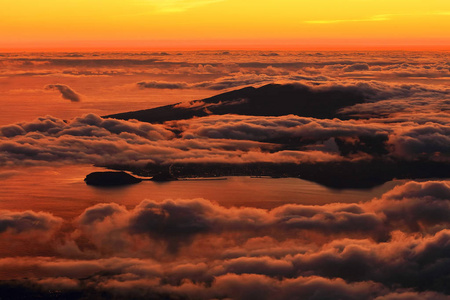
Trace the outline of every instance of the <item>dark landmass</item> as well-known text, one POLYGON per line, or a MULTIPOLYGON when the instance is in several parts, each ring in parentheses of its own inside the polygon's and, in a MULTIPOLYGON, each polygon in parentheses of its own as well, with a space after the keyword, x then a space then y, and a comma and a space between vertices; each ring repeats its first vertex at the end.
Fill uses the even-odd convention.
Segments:
POLYGON ((95 172, 88 174, 84 180, 88 185, 99 186, 109 187, 110 186, 120 186, 134 184, 141 182, 142 180, 122 171, 118 172, 112 171, 107 171, 105 172, 95 172))
POLYGON ((248 87, 224 93, 205 99, 182 104, 180 103, 149 109, 109 115, 104 117, 128 120, 133 119, 145 122, 156 123, 161 123, 166 121, 186 119, 211 115, 235 114, 259 116, 279 116, 293 114, 306 117, 325 118, 346 117, 338 112, 342 108, 364 102, 367 97, 363 92, 353 87, 332 87, 320 89, 315 89, 309 86, 298 84, 269 84, 258 88, 248 87))
POLYGON ((150 177, 167 171, 170 167, 174 177, 182 178, 237 176, 268 176, 275 178, 293 177, 315 182, 324 186, 337 189, 345 189, 349 188, 362 189, 372 188, 394 179, 450 178, 450 163, 426 161, 401 161, 377 159, 358 162, 336 162, 295 164, 285 163, 259 163, 237 164, 213 163, 198 163, 163 165, 149 164, 144 168, 137 168, 132 166, 122 165, 107 166, 112 169, 128 170, 137 175, 150 177))
MULTIPOLYGON (((127 170, 141 176, 153 177, 153 181, 169 181, 180 178, 235 176, 270 176, 274 178, 287 177, 296 177, 318 183, 328 187, 340 189, 349 188, 371 188, 394 179, 450 178, 450 163, 432 161, 426 155, 420 156, 415 160, 390 157, 387 141, 390 137, 386 132, 373 135, 360 134, 351 139, 333 137, 342 158, 351 158, 352 154, 366 153, 372 159, 357 161, 343 161, 316 163, 289 164, 263 163, 235 164, 203 163, 190 163, 167 165, 150 164, 143 168, 138 168, 125 164, 105 167, 117 170, 127 170)), ((140 121, 154 123, 215 115, 235 114, 257 116, 280 116, 292 114, 322 119, 349 119, 351 116, 340 113, 342 108, 369 101, 372 93, 350 86, 319 86, 315 87, 299 84, 269 84, 258 88, 248 87, 220 94, 206 99, 164 106, 150 109, 105 116, 120 119, 136 119, 140 121)), ((259 141, 276 145, 278 150, 302 150, 308 145, 315 145, 320 139, 287 136, 261 140, 259 141)))

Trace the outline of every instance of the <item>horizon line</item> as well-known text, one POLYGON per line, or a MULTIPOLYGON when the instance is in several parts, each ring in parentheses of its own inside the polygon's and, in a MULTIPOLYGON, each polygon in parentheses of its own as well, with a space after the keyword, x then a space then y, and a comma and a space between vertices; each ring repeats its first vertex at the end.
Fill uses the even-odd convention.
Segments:
POLYGON ((256 51, 260 50, 265 51, 336 51, 356 51, 360 50, 375 51, 397 50, 402 51, 446 51, 450 50, 450 41, 440 39, 418 40, 406 40, 376 39, 369 40, 353 39, 333 39, 299 40, 280 40, 277 39, 273 40, 163 40, 110 40, 96 41, 92 40, 40 41, 15 41, 8 43, 3 43, 0 47, 0 52, 33 52, 38 51, 42 52, 89 51, 115 51, 119 52, 126 51, 226 51, 256 51))

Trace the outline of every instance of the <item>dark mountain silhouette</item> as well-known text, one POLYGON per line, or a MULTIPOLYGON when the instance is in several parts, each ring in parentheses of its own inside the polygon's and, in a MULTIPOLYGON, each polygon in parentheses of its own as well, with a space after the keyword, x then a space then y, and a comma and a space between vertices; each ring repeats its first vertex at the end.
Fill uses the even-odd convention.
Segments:
MULTIPOLYGON (((293 164, 279 163, 251 163, 247 164, 207 163, 181 163, 171 165, 174 178, 240 176, 297 177, 334 188, 371 188, 393 179, 446 178, 450 175, 449 163, 437 162, 425 158, 416 160, 396 159, 390 156, 387 144, 388 136, 384 134, 374 135, 359 135, 357 141, 336 137, 334 140, 342 156, 347 158, 353 154, 366 153, 373 158, 364 160, 293 164)), ((107 116, 119 119, 135 119, 145 122, 158 123, 174 120, 179 120, 210 115, 234 114, 260 116, 279 116, 291 114, 307 117, 326 119, 338 118, 345 119, 351 117, 338 113, 342 108, 371 100, 375 92, 364 87, 352 86, 311 86, 299 84, 269 84, 258 88, 248 87, 214 96, 206 99, 164 106, 140 111, 128 112, 107 116)), ((142 176, 154 176, 153 181, 173 181, 172 175, 159 175, 167 173, 168 164, 149 164, 145 167, 136 168, 125 163, 107 168, 126 170, 142 176)), ((280 145, 279 150, 296 150, 318 141, 286 136, 262 141, 280 145)))
POLYGON ((99 186, 116 186, 134 184, 141 182, 142 180, 131 175, 125 172, 118 172, 106 171, 104 172, 95 172, 88 174, 84 180, 88 185, 99 186))
POLYGON ((314 88, 310 86, 298 84, 269 84, 258 88, 248 87, 220 94, 206 99, 193 101, 186 103, 180 103, 149 109, 116 114, 105 116, 120 119, 136 119, 143 122, 160 123, 165 121, 186 119, 211 115, 235 114, 261 116, 279 116, 291 114, 308 117, 321 118, 328 118, 343 117, 337 112, 341 108, 364 102, 366 97, 363 91, 350 87, 314 88))

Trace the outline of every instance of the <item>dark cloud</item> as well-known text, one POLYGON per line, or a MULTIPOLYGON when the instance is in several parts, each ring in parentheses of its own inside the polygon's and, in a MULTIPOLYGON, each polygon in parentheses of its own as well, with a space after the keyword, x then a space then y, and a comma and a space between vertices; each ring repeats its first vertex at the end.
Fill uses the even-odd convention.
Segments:
POLYGON ((357 64, 353 64, 344 68, 343 69, 344 72, 364 71, 368 71, 369 69, 369 65, 365 63, 355 63, 357 64))
POLYGON ((421 198, 428 197, 432 198, 445 200, 446 199, 450 199, 450 192, 449 185, 442 182, 436 182, 431 181, 422 183, 416 182, 410 182, 402 186, 394 188, 390 191, 386 192, 382 197, 389 200, 401 200, 405 198, 421 198))
POLYGON ((450 157, 450 126, 441 124, 426 123, 426 124, 417 126, 400 132, 391 136, 390 142, 395 148, 394 153, 400 156, 415 159, 422 157, 426 157, 427 158, 432 157, 437 160, 448 160, 450 157))
POLYGON ((121 206, 116 204, 100 204, 93 207, 86 209, 84 213, 79 217, 79 221, 81 225, 87 225, 92 224, 96 222, 100 222, 104 221, 104 219, 113 215, 117 213, 123 212, 125 211, 124 207, 121 206))
POLYGON ((58 90, 63 98, 73 102, 79 102, 81 99, 79 94, 78 94, 74 91, 68 86, 63 84, 50 84, 44 87, 47 90, 58 90))
POLYGON ((47 213, 39 212, 38 213, 31 211, 20 212, 16 212, 1 210, 0 213, 0 234, 6 232, 11 232, 14 234, 18 234, 31 231, 48 231, 53 230, 55 226, 59 225, 63 220, 59 218, 47 213))
POLYGON ((9 138, 9 137, 13 137, 19 135, 25 134, 26 133, 23 128, 18 125, 10 124, 12 125, 3 126, 1 127, 1 131, 2 135, 9 138))
POLYGON ((188 88, 189 85, 187 83, 175 82, 161 82, 153 81, 150 81, 146 82, 140 82, 136 84, 141 88, 145 88, 164 89, 183 89, 188 88))

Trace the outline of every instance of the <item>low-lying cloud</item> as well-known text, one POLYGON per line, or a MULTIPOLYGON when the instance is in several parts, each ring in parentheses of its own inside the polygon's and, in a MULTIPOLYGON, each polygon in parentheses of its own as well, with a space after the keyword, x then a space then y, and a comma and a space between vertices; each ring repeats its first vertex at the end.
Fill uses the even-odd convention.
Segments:
POLYGON ((141 166, 150 163, 164 164, 193 162, 240 163, 266 162, 291 163, 352 160, 382 155, 404 160, 412 160, 449 161, 448 150, 450 131, 447 125, 430 121, 425 124, 419 124, 411 122, 383 121, 320 119, 300 117, 292 115, 277 117, 247 116, 234 115, 212 116, 169 122, 162 124, 153 124, 130 120, 105 119, 92 114, 66 121, 48 116, 29 122, 19 123, 0 127, 0 149, 3 153, 0 162, 4 166, 55 164, 62 163, 85 163, 101 165, 110 165, 120 163, 141 166))

